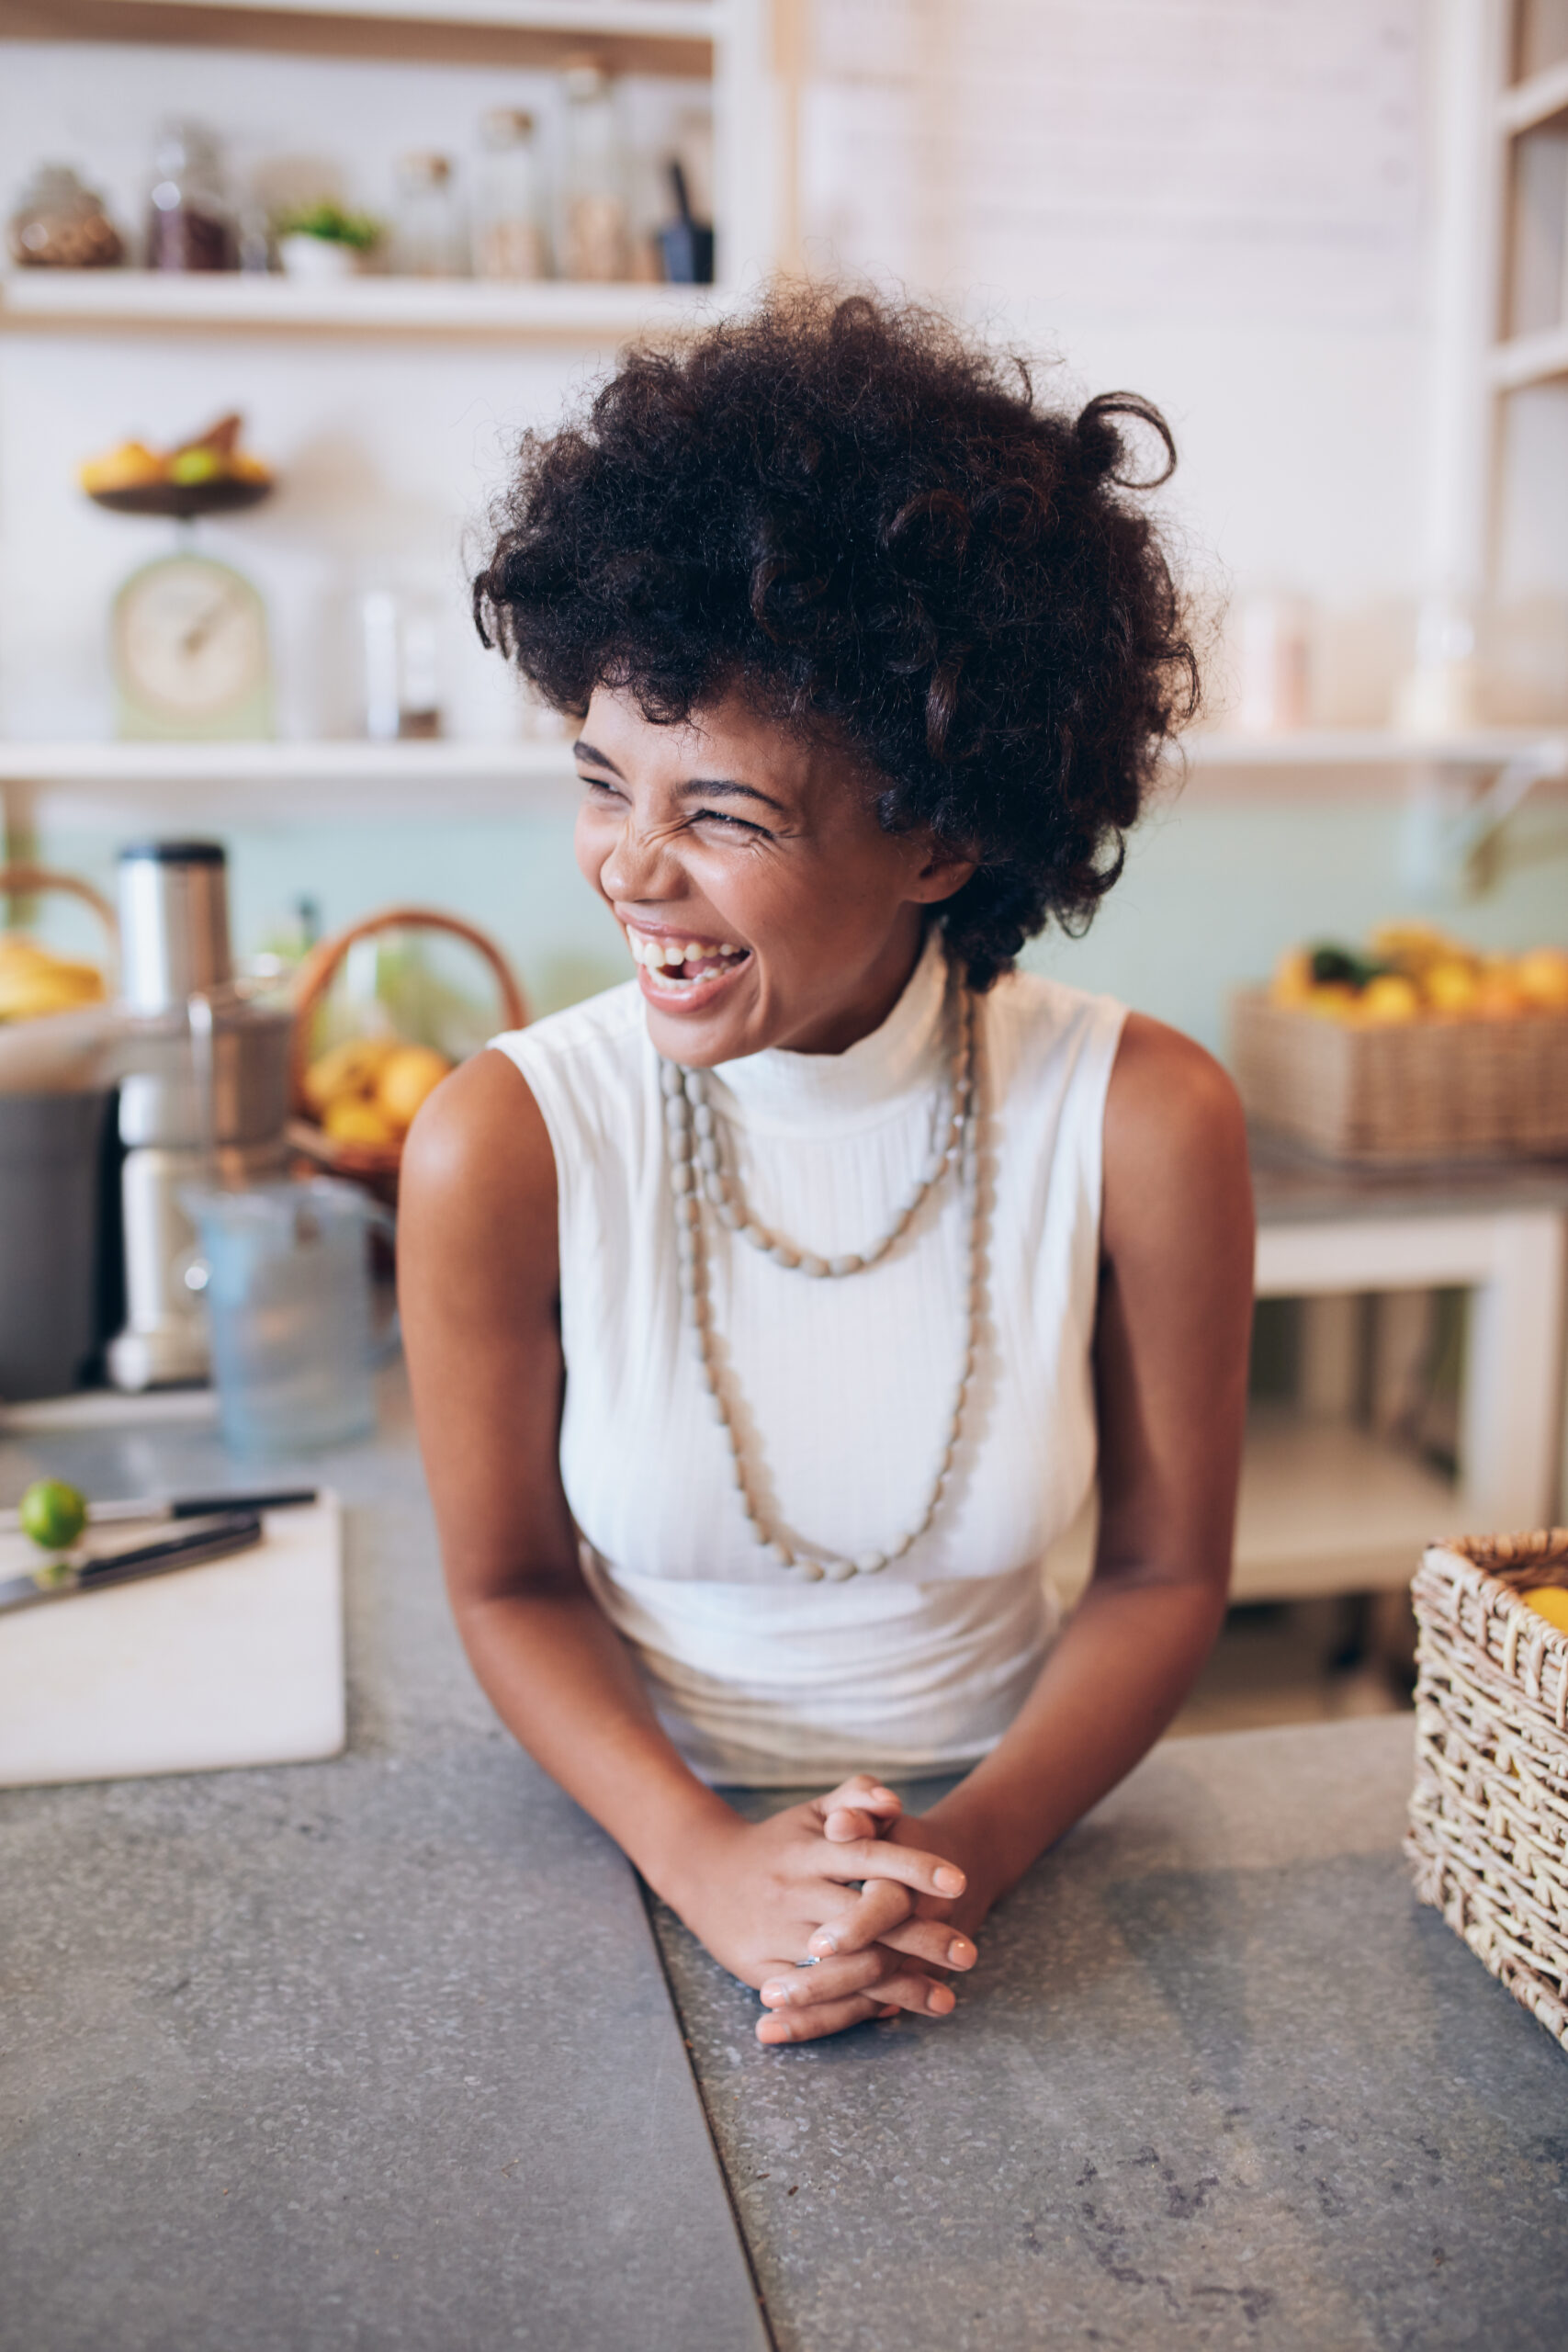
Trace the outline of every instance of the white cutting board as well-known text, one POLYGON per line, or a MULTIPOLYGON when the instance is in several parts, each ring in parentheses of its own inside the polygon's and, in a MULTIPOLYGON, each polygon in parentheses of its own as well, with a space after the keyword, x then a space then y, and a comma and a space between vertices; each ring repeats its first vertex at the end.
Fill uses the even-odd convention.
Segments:
MULTIPOLYGON (((317 1505, 265 1515, 263 1543, 244 1554, 123 1586, 0 1615, 0 1786, 87 1781, 315 1759, 340 1753, 345 1741, 341 1518, 337 1498, 324 1494, 317 1505)), ((39 1555, 22 1538, 0 1536, 0 1577, 36 1566, 39 1555)), ((116 1545, 135 1531, 116 1528, 116 1545)))

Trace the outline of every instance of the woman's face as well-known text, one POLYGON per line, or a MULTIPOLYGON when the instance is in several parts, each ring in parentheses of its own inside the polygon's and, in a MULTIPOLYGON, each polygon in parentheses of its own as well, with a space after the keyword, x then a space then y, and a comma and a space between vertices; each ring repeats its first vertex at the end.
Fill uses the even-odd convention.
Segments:
POLYGON ((676 727, 651 724, 630 697, 601 688, 593 694, 575 750, 586 793, 575 831, 578 865, 619 921, 636 963, 654 1046, 686 1067, 706 1067, 776 1046, 801 1052, 840 1052, 881 1024, 902 991, 920 949, 923 909, 953 895, 974 870, 918 834, 889 836, 877 821, 863 775, 842 751, 794 740, 731 694, 676 727))

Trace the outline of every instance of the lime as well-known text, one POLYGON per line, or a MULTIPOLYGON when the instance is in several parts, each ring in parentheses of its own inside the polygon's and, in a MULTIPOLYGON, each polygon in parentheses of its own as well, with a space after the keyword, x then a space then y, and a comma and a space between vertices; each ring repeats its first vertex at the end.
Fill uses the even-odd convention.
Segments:
POLYGON ((208 483, 224 472, 223 460, 217 451, 208 447, 193 447, 175 454, 168 462, 167 474, 170 481, 183 486, 194 486, 208 483))
POLYGON ((23 1495, 18 1514, 23 1532, 42 1549, 57 1552, 68 1549, 82 1533, 87 1520, 87 1503, 77 1490, 60 1480, 43 1479, 31 1484, 23 1495))

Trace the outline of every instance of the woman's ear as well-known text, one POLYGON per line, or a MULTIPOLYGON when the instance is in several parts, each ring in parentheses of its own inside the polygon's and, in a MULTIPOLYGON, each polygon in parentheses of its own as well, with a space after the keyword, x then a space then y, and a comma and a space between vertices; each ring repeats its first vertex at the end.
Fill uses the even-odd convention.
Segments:
POLYGON ((929 833, 914 848, 907 896, 914 903, 930 905, 942 903, 955 895, 976 873, 978 860, 964 855, 929 833))

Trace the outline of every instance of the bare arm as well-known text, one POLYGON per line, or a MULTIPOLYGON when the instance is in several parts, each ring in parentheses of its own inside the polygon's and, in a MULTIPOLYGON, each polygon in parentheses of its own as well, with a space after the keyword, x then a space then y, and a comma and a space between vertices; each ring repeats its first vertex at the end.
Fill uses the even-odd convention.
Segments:
MULTIPOLYGON (((403 1163, 400 1222, 400 1292, 417 1422, 456 1623, 477 1676, 499 1715, 545 1770, 598 1821, 724 1962, 750 1983, 801 1958, 813 1929, 848 1906, 846 1885, 872 1869, 922 1891, 941 1884, 942 1858, 852 1836, 826 1840, 827 1801, 750 1826, 694 1776, 658 1724, 634 1662, 584 1584, 558 1460, 564 1375, 559 1330, 556 1170, 547 1129, 522 1074, 499 1053, 483 1053, 445 1082, 416 1120, 403 1163)), ((882 2000, 931 2007, 930 1981, 916 1974, 881 1987, 882 2000)), ((928 1929, 931 1958, 948 1954, 950 1930, 928 1929)), ((892 1812, 871 1797, 869 1782, 856 1796, 863 1813, 892 1812)))
MULTIPOLYGON (((1245 1408, 1253 1285, 1253 1215, 1242 1113, 1230 1080, 1200 1047, 1158 1023, 1130 1017, 1111 1082, 1105 1121, 1101 1280, 1095 1347, 1101 1517, 1093 1579, 1023 1708, 995 1750, 923 1818, 900 1821, 889 1833, 950 1852, 968 1874, 966 1897, 939 1908, 974 1932, 988 1908, 1063 1832, 1127 1773, 1169 1723, 1211 1648, 1226 1604, 1245 1408)), ((791 2010, 831 1992, 864 1961, 863 1944, 903 1907, 898 1889, 871 1887, 850 1922, 814 1940, 813 1950, 844 1954, 792 1993, 791 2010)))

